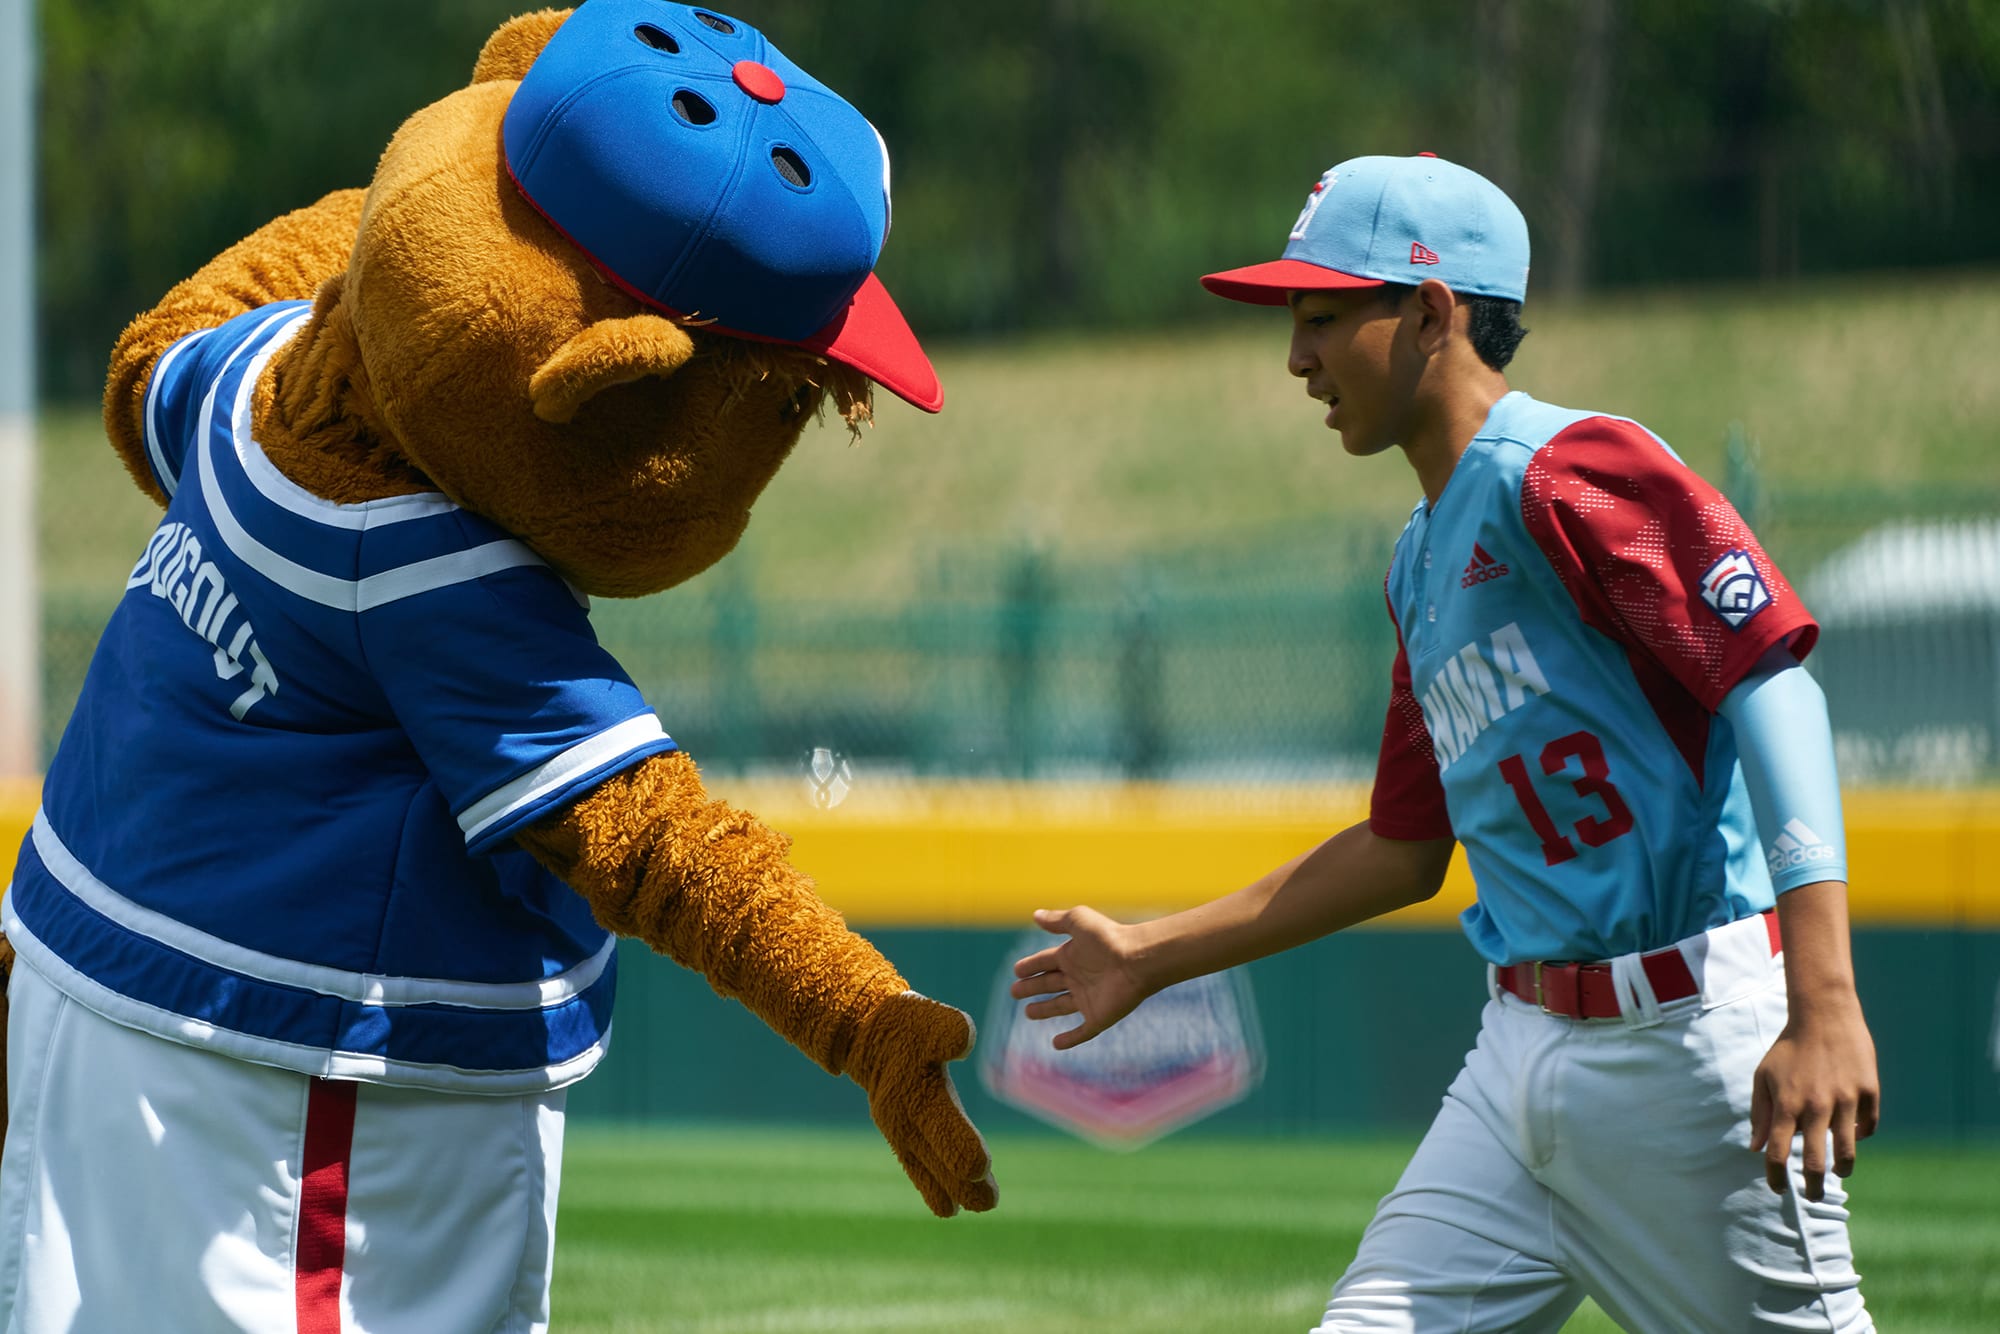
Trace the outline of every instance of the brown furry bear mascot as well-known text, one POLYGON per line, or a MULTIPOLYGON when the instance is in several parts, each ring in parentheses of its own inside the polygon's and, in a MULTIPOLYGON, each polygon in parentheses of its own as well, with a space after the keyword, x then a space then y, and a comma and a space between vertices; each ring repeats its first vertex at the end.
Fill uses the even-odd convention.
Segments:
POLYGON ((867 120, 739 20, 655 0, 593 0, 509 21, 486 43, 469 86, 412 115, 389 144, 372 182, 273 221, 174 288, 119 339, 104 400, 107 430, 138 483, 167 509, 98 648, 8 895, 10 1124, 0 1176, 0 1322, 11 1330, 530 1331, 546 1327, 565 1092, 606 1050, 619 934, 638 937, 741 1001, 826 1070, 851 1076, 925 1203, 940 1216, 995 1204, 988 1157, 943 1068, 973 1041, 965 1015, 921 996, 817 897, 776 831, 715 799, 588 626, 587 599, 669 589, 725 556, 806 423, 829 406, 851 426, 866 418, 875 383, 933 411, 941 400, 931 366, 871 270, 889 226, 887 152, 867 120))

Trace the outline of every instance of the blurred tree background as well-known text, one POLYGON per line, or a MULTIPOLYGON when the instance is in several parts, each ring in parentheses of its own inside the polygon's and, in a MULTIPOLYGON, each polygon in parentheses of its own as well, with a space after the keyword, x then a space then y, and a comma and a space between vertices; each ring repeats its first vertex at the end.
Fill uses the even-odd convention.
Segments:
MULTIPOLYGON (((756 24, 876 121, 895 157, 896 227, 881 272, 927 339, 1065 327, 1136 328, 1225 316, 1192 281, 1202 271, 1273 255, 1303 193, 1329 163, 1360 153, 1433 151, 1483 170, 1520 200, 1537 240, 1537 296, 1691 282, 1776 281, 1855 270, 1932 268, 2000 259, 2000 5, 1984 0, 1283 0, 1232 6, 1193 0, 1021 0, 1009 5, 919 6, 907 0, 742 0, 726 9, 756 24)), ((481 40, 520 0, 356 0, 336 5, 220 0, 41 0, 41 376, 52 399, 89 402, 117 329, 182 275, 273 215, 369 177, 379 149, 408 112, 461 85, 481 40)))
MULTIPOLYGON (((1345 459, 1283 368, 1282 317, 1207 297, 1196 275, 1274 256, 1307 190, 1327 165, 1356 154, 1432 151, 1484 171, 1523 204, 1536 244, 1527 344, 1509 373, 1537 396, 1644 420, 1744 508, 1828 630, 1813 662, 1840 720, 1844 774, 1940 783, 2000 774, 2000 376, 2000 0, 1262 0, 1018 0, 1012 5, 921 6, 910 0, 743 0, 727 7, 861 107, 885 134, 895 165, 895 225, 880 271, 939 364, 951 406, 937 419, 886 401, 861 449, 836 430, 811 433, 763 498, 738 554, 666 597, 599 605, 593 622, 704 763, 755 769, 822 745, 926 773, 1365 774, 1374 758, 1392 639, 1380 598, 1382 566, 1414 493, 1405 467, 1345 459)), ((94 411, 108 348, 125 321, 212 255, 277 214, 370 178, 378 153, 407 114, 463 85, 483 39, 523 1, 41 0, 40 341, 45 742, 53 744, 129 563, 157 518, 105 450, 94 411)))

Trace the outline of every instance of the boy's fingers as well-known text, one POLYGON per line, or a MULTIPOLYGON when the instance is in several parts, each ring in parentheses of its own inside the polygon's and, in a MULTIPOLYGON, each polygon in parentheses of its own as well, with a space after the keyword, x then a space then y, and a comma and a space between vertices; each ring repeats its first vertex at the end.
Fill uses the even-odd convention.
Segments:
POLYGON ((1023 1012, 1026 1017, 1032 1020, 1042 1020, 1061 1017, 1077 1013, 1078 1007, 1073 997, 1065 993, 1046 1000, 1035 1001, 1026 1006, 1023 1012))
POLYGON ((1774 1113, 1764 1144, 1767 1184, 1774 1193, 1784 1194, 1788 1188, 1788 1166, 1791 1141, 1798 1128, 1787 1112, 1774 1113))
POLYGON ((1761 1070, 1754 1081, 1752 1105, 1749 1148, 1753 1151, 1763 1151, 1770 1128, 1772 1104, 1761 1070))
MULTIPOLYGON (((1037 975, 1047 975, 1055 970, 1057 948, 1051 948, 1020 959, 1014 965, 1015 977, 1032 981, 1037 980, 1037 975)), ((1017 995, 1033 994, 1016 990, 1017 995)), ((1016 988, 1024 984, 1017 981, 1016 988)))

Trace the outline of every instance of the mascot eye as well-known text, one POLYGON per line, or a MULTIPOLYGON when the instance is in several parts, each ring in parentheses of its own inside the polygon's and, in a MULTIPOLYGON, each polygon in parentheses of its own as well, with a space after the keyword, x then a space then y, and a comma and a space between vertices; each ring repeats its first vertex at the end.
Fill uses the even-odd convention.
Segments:
POLYGON ((696 11, 695 16, 699 21, 709 28, 725 35, 735 33, 735 26, 725 18, 702 11, 696 11))

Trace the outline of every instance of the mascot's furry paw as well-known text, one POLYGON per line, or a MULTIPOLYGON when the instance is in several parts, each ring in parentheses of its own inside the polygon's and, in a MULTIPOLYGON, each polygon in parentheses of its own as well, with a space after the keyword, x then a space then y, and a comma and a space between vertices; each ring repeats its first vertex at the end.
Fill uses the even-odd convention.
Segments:
POLYGON ((867 1091, 873 1120, 930 1209, 939 1217, 952 1217, 961 1207, 975 1212, 991 1210, 998 1200, 986 1144, 964 1112, 944 1063, 964 1057, 971 1050, 975 1027, 963 1011, 907 990, 880 1003, 863 1022, 846 1067, 851 1077, 867 1091))

